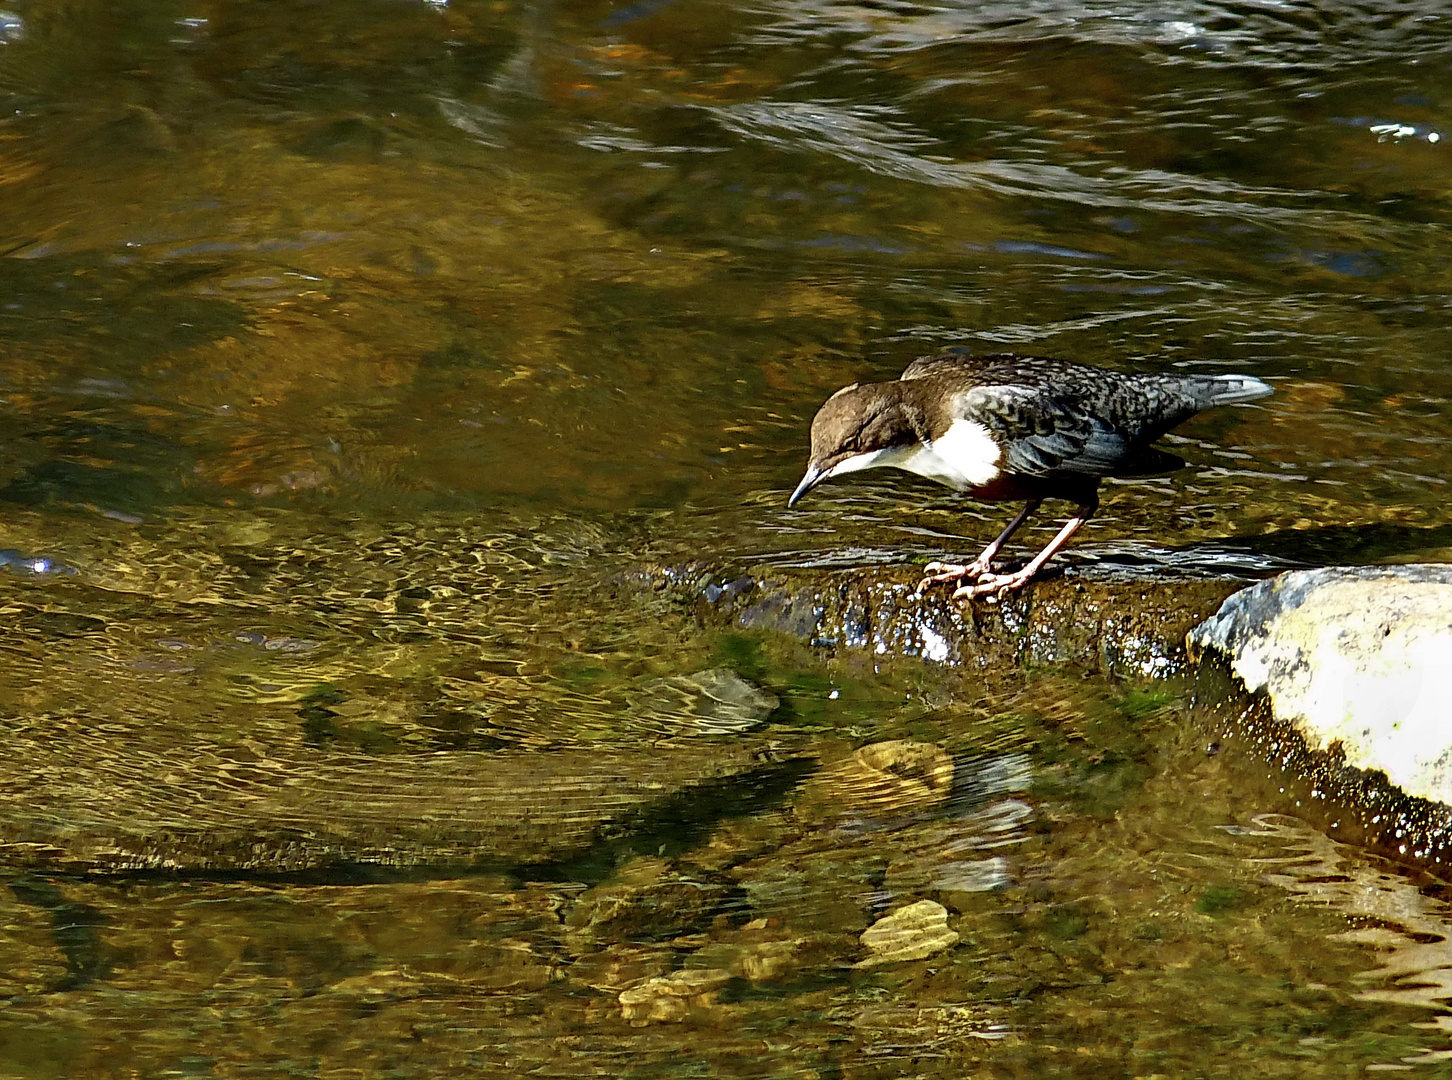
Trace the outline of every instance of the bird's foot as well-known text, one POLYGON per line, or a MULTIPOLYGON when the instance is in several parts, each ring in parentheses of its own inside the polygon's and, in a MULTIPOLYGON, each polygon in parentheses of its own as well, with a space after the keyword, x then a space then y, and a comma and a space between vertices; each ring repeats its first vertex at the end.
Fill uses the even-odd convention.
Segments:
POLYGON ((932 586, 947 583, 968 580, 977 581, 992 572, 992 563, 987 560, 979 559, 969 564, 955 564, 935 561, 925 565, 924 576, 918 584, 916 591, 919 595, 932 586))
POLYGON ((953 593, 953 599, 993 598, 1022 588, 1036 576, 1037 569, 1026 568, 1010 574, 987 573, 980 576, 976 583, 962 586, 953 593))

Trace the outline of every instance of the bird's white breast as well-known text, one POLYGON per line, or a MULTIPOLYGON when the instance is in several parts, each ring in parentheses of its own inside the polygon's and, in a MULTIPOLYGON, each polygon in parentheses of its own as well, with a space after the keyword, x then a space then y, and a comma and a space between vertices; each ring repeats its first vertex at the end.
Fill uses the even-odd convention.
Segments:
POLYGON ((957 489, 969 489, 990 483, 1002 474, 998 465, 1001 449, 986 427, 973 421, 960 418, 954 420, 946 432, 934 440, 909 451, 890 464, 957 489))

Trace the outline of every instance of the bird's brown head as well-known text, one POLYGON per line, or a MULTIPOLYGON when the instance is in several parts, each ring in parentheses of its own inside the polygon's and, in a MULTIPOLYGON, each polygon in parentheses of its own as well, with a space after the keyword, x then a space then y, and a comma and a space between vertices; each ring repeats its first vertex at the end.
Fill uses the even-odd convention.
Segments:
POLYGON ((809 463, 804 477, 789 499, 788 506, 794 505, 807 491, 832 476, 890 462, 881 459, 895 450, 906 450, 920 444, 919 425, 914 423, 915 411, 905 399, 902 383, 891 382, 862 385, 853 384, 836 392, 819 409, 811 425, 809 463))

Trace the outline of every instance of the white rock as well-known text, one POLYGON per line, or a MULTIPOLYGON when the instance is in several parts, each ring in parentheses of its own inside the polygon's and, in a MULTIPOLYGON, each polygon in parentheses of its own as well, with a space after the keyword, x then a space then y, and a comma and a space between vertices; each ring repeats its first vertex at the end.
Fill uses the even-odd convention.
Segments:
POLYGON ((644 1026, 651 1023, 680 1021, 689 1014, 693 1005, 699 1008, 714 1005, 716 992, 733 978, 729 971, 714 969, 682 969, 667 975, 650 978, 621 992, 618 997, 623 1017, 634 1026, 644 1026))
POLYGON ((1339 741, 1347 764, 1366 770, 1380 770, 1407 794, 1452 805, 1452 564, 1322 569, 1287 573, 1230 596, 1215 615, 1189 634, 1191 651, 1218 650, 1250 691, 1266 691, 1275 718, 1297 727, 1310 747, 1323 750, 1339 741))
POLYGON ((859 968, 868 968, 890 963, 922 959, 955 946, 960 941, 960 935, 947 927, 948 912, 942 905, 930 900, 922 900, 884 916, 861 934, 860 939, 871 955, 853 966, 859 968))

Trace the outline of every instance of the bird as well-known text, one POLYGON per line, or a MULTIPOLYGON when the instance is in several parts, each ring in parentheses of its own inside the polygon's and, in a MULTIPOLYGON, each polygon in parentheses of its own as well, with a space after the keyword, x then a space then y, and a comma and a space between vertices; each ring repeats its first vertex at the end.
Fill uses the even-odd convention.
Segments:
POLYGON ((976 356, 961 348, 915 359, 895 381, 848 385, 830 396, 812 419, 808 468, 786 504, 790 507, 824 481, 871 468, 895 466, 985 501, 1024 501, 1024 507, 971 563, 928 563, 917 592, 938 584, 959 583, 953 599, 999 596, 1025 587, 1099 509, 1099 482, 1105 478, 1156 475, 1185 466, 1184 459, 1149 444, 1205 408, 1255 401, 1274 392, 1263 380, 1244 374, 1193 375, 1121 372, 1055 358, 1004 353, 976 356), (998 573, 994 561, 1005 544, 1047 498, 1070 500, 1077 508, 1055 537, 1019 570, 998 573))

